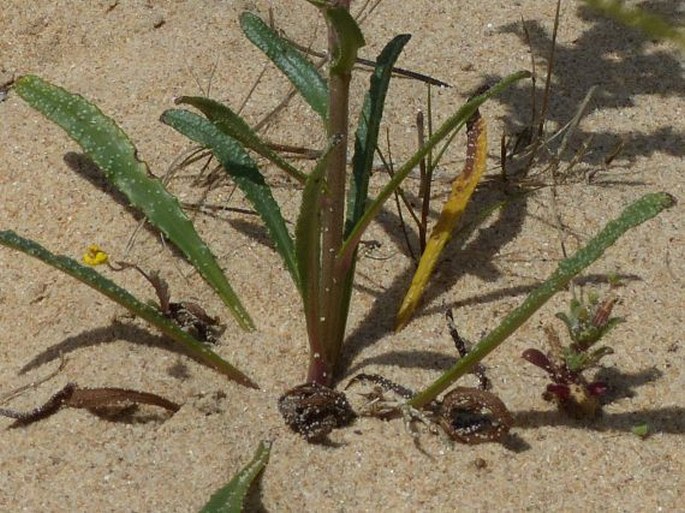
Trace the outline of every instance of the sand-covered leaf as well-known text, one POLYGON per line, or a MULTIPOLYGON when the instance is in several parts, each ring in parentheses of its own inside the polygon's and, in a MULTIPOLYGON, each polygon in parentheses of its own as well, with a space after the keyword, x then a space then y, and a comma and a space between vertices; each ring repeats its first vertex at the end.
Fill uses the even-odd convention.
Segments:
POLYGON ((141 301, 109 279, 90 267, 85 266, 66 256, 54 254, 36 242, 22 237, 11 231, 0 231, 0 244, 42 261, 84 283, 122 306, 137 316, 147 321, 184 348, 190 356, 224 374, 230 378, 245 386, 256 387, 254 383, 244 374, 183 330, 169 319, 165 317, 155 308, 141 301))
POLYGON ((166 190, 160 180, 150 175, 147 165, 138 159, 136 149, 127 136, 118 125, 95 105, 84 98, 32 75, 26 75, 15 81, 15 90, 28 104, 65 130, 68 135, 79 144, 86 154, 103 172, 108 181, 127 197, 132 206, 142 211, 150 223, 158 229, 181 251, 200 274, 216 291, 244 329, 255 329, 252 321, 231 286, 211 251, 197 233, 191 221, 183 211, 177 199, 166 190))
POLYGON ((305 57, 290 43, 281 37, 257 16, 249 12, 245 12, 240 17, 240 25, 247 38, 265 54, 288 79, 311 107, 323 120, 327 119, 328 113, 328 87, 325 80, 311 61, 305 57))
POLYGON ((271 442, 262 440, 252 460, 242 469, 238 472, 228 484, 222 487, 213 494, 209 501, 200 511, 200 513, 239 513, 243 511, 244 504, 244 500, 252 484, 264 468, 268 462, 271 446, 271 442))

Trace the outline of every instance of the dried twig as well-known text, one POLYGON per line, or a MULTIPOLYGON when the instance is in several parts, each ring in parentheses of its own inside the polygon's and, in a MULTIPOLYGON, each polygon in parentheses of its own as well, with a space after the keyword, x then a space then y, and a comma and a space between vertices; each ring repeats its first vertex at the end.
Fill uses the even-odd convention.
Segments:
POLYGON ((180 405, 156 394, 121 388, 108 387, 98 388, 82 388, 74 383, 69 383, 52 396, 42 405, 27 412, 22 412, 12 409, 0 408, 0 414, 17 420, 11 427, 24 426, 53 415, 63 407, 94 409, 120 405, 127 403, 155 405, 175 413, 180 409, 180 405))

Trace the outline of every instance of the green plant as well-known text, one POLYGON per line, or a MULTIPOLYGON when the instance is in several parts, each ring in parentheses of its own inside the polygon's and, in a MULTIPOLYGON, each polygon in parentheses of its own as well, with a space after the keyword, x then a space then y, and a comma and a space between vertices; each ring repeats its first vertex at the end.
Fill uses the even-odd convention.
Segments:
MULTIPOLYGON (((323 9, 329 23, 332 61, 328 81, 305 59, 260 20, 248 13, 240 19, 245 32, 284 72, 323 121, 329 141, 314 169, 307 174, 280 157, 239 117, 227 107, 204 97, 181 97, 177 102, 197 108, 205 117, 186 110, 172 109, 162 115, 163 122, 211 150, 259 213, 303 301, 310 346, 310 363, 306 383, 281 399, 279 407, 292 413, 293 426, 311 440, 318 440, 353 416, 339 394, 329 390, 335 379, 350 302, 358 245, 366 227, 414 167, 460 128, 477 120, 478 106, 528 73, 515 73, 469 101, 432 134, 421 148, 403 164, 374 200, 368 200, 368 181, 392 67, 409 36, 398 36, 380 53, 356 132, 352 175, 347 175, 348 87, 357 49, 363 42, 360 31, 344 7, 311 1, 323 9), (294 236, 288 232, 287 225, 250 151, 262 156, 305 185, 294 236), (344 192, 349 177, 349 194, 344 192)), ((134 148, 120 129, 88 101, 30 75, 18 79, 15 90, 28 102, 63 127, 160 231, 185 252, 187 258, 219 293, 243 328, 252 329, 252 322, 228 284, 206 245, 201 241, 176 202, 155 179, 150 178, 145 164, 137 159, 134 148)), ((674 204, 670 195, 659 193, 647 195, 632 205, 575 256, 562 262, 556 272, 528 297, 526 301, 429 388, 409 398, 404 407, 424 409, 507 338, 554 294, 595 260, 625 232, 674 204)), ((142 302, 98 273, 66 257, 57 256, 9 231, 0 233, 1 243, 37 258, 83 281, 161 329, 200 358, 239 382, 255 386, 249 379, 171 321, 169 295, 160 293, 161 285, 144 274, 158 292, 160 304, 157 308, 142 302)), ((253 461, 209 502, 206 511, 239 510, 247 487, 267 462, 269 447, 262 443, 253 461)), ((490 399, 458 386, 439 402, 441 414, 462 416, 490 399)), ((582 310, 576 310, 567 318, 579 340, 589 346, 606 332, 605 326, 595 326, 599 333, 577 328, 582 310)), ((447 228, 438 229, 439 237, 448 237, 455 220, 450 217, 447 228)), ((492 435, 496 436, 512 422, 508 418, 492 435)), ((463 211, 469 195, 454 202, 463 211)), ((480 172, 463 189, 474 189, 480 172)), ((455 418, 445 420, 446 429, 455 427, 455 418)), ((480 148, 479 166, 483 163, 485 150, 480 148)), ((581 367, 590 361, 573 364, 570 358, 566 364, 581 367)), ((108 389, 108 393, 123 393, 117 389, 108 389)))
POLYGON ((276 247, 302 296, 310 348, 310 362, 306 382, 329 386, 334 382, 348 314, 355 267, 357 246, 364 231, 383 204, 424 156, 468 121, 486 99, 500 92, 510 84, 528 75, 524 72, 512 75, 484 93, 473 98, 439 128, 420 150, 403 165, 373 201, 368 200, 368 182, 378 137, 384 102, 394 62, 409 39, 407 35, 399 36, 389 43, 378 57, 356 131, 349 190, 346 201, 349 84, 357 50, 364 42, 360 30, 345 8, 312 1, 322 9, 329 26, 329 54, 333 56, 327 81, 323 79, 314 66, 256 16, 246 13, 241 16, 241 26, 249 39, 273 61, 322 120, 330 142, 313 171, 307 175, 294 237, 290 238, 278 207, 272 200, 262 201, 270 195, 259 170, 243 146, 265 157, 297 179, 301 179, 305 173, 292 170, 264 149, 268 146, 250 129, 248 125, 225 105, 201 97, 181 97, 176 101, 200 109, 207 119, 185 110, 168 110, 162 116, 162 121, 211 150, 243 191, 267 225, 276 247), (261 194, 254 192, 255 184, 259 184, 261 194))
MULTIPOLYGON (((346 201, 349 83, 358 48, 364 44, 362 34, 346 7, 313 0, 328 22, 330 63, 328 81, 323 78, 313 64, 257 17, 247 12, 241 16, 241 27, 250 40, 278 66, 321 119, 329 141, 314 169, 308 174, 297 169, 280 157, 229 107, 202 97, 181 97, 176 102, 196 107, 205 117, 186 110, 172 109, 162 115, 163 122, 211 150, 262 218, 302 298, 310 345, 310 361, 306 382, 329 386, 334 383, 349 309, 358 241, 382 206, 412 170, 443 141, 447 141, 468 122, 479 130, 471 130, 471 166, 484 167, 484 127, 477 114, 480 105, 529 73, 515 73, 470 100, 443 123, 395 173, 373 201, 368 199, 368 182, 393 65, 410 36, 404 35, 394 38, 379 55, 355 134, 355 150, 346 201), (278 205, 249 150, 261 155, 296 179, 305 182, 294 238, 288 231, 278 205)), ((218 267, 209 249, 199 238, 176 201, 157 180, 148 176, 147 166, 136 157, 135 149, 123 132, 87 100, 30 75, 17 79, 15 89, 27 102, 63 128, 105 172, 106 177, 174 243, 222 297, 241 326, 249 330, 254 325, 218 267)), ((40 247, 6 231, 0 241, 54 265, 101 291, 182 341, 196 356, 223 368, 228 375, 244 384, 252 384, 245 376, 186 335, 182 337, 160 310, 148 307, 91 270, 62 257, 56 257, 40 247)), ((562 265, 557 273, 518 310, 458 364, 459 370, 448 372, 438 383, 411 400, 413 406, 423 406, 462 374, 464 368, 483 358, 589 262, 587 254, 596 259, 618 236, 614 229, 610 238, 589 245, 581 259, 562 265)), ((480 175, 466 168, 464 175, 476 178, 454 187, 467 193, 451 200, 462 211, 480 175)), ((443 246, 454 224, 454 214, 444 226, 435 228, 443 246)), ((662 196, 648 202, 666 204, 662 196)))
POLYGON ((546 330, 551 352, 547 354, 535 348, 528 349, 521 355, 524 359, 546 371, 552 381, 547 387, 543 396, 546 400, 556 402, 560 409, 574 417, 587 417, 592 418, 598 415, 600 410, 600 398, 607 391, 607 384, 600 381, 589 382, 583 374, 587 370, 595 367, 604 356, 613 353, 613 349, 607 346, 602 346, 593 350, 593 346, 624 319, 610 316, 616 299, 611 296, 600 302, 598 294, 591 292, 586 302, 574 297, 571 301, 569 313, 559 312, 556 316, 565 323, 571 340, 570 344, 563 346, 555 330, 548 326, 546 330))
MULTIPOLYGON (((327 386, 333 385, 348 316, 358 244, 370 222, 412 169, 442 141, 449 141, 459 129, 476 117, 480 105, 529 73, 517 72, 473 98, 448 119, 396 173, 374 200, 368 200, 368 184, 392 68, 410 36, 404 34, 393 39, 379 55, 358 123, 351 175, 347 174, 349 86, 358 48, 364 44, 363 35, 345 7, 313 0, 328 22, 330 62, 327 81, 311 63, 256 16, 245 12, 240 23, 247 37, 277 65, 321 119, 329 141, 314 169, 306 174, 275 153, 246 123, 226 106, 202 97, 181 97, 176 102, 200 109, 205 118, 187 110, 171 109, 162 114, 162 121, 212 151, 260 215, 302 298, 310 346, 310 361, 306 382, 327 386), (262 156, 305 185, 294 237, 289 233, 279 207, 249 150, 262 156), (349 177, 349 194, 344 194, 349 177)), ((27 103, 64 129, 134 206, 179 249, 227 304, 241 328, 253 329, 253 322, 230 286, 209 248, 200 238, 177 201, 139 158, 133 145, 117 124, 86 99, 29 74, 16 80, 14 89, 27 103)), ((9 231, 0 233, 0 243, 37 258, 73 276, 129 309, 184 345, 192 355, 244 385, 256 386, 248 377, 187 333, 170 314, 169 299, 145 272, 140 272, 154 285, 161 303, 156 307, 144 303, 102 275, 66 257, 54 255, 37 244, 9 231)), ((479 177, 479 173, 468 184, 468 195, 460 200, 462 210, 479 177)))
MULTIPOLYGON (((261 216, 302 297, 310 345, 310 362, 307 380, 329 386, 333 383, 344 335, 353 281, 357 245, 363 233, 383 204, 416 164, 439 143, 464 126, 486 99, 502 91, 510 84, 527 76, 526 72, 515 73, 485 92, 473 98, 443 124, 424 145, 398 171, 374 201, 368 201, 368 181, 393 64, 409 39, 408 35, 399 36, 389 43, 378 58, 355 137, 355 152, 346 209, 345 198, 347 155, 349 84, 357 50, 364 42, 360 30, 346 9, 321 2, 311 2, 322 9, 329 25, 330 53, 333 57, 326 82, 312 64, 254 15, 246 12, 241 18, 241 25, 247 36, 273 60, 322 119, 330 142, 313 171, 308 174, 296 169, 275 153, 229 108, 206 98, 182 97, 177 102, 194 106, 203 112, 207 119, 185 110, 168 110, 161 120, 204 146, 209 147, 261 216), (259 169, 246 148, 268 159, 297 179, 306 181, 294 238, 287 231, 285 221, 259 169)), ((13 88, 26 102, 63 128, 105 172, 105 176, 161 231, 175 244, 221 296, 243 328, 252 329, 253 323, 218 266, 208 247, 202 242, 178 204, 157 179, 150 177, 146 165, 137 158, 135 149, 121 129, 95 106, 83 98, 31 75, 18 78, 13 88)), ((129 294, 112 294, 113 286, 102 277, 72 261, 68 266, 72 274, 140 315, 143 310, 129 294)), ((20 237, 7 233, 0 241, 34 256, 47 255, 46 250, 32 251, 30 241, 16 243, 20 237)), ((168 332, 169 327, 150 311, 145 310, 146 319, 168 332)), ((250 380, 234 369, 230 375, 245 384, 250 380)), ((192 345, 194 353, 208 355, 207 351, 192 345)), ((54 259, 45 257, 44 261, 52 264, 54 259)))
POLYGON ((471 369, 486 356, 493 351, 554 295, 565 287, 571 279, 596 260, 628 230, 652 218, 665 209, 675 205, 675 198, 664 192, 647 194, 625 208, 620 216, 606 225, 602 231, 572 256, 560 262, 555 272, 544 282, 529 294, 522 304, 510 313, 463 358, 441 376, 431 385, 408 401, 409 406, 419 408, 428 404, 471 369))
POLYGON ((200 511, 200 513, 239 513, 243 510, 244 504, 244 500, 251 486, 261 473, 268 462, 272 442, 262 441, 259 445, 252 460, 233 477, 230 482, 215 492, 207 503, 200 511))

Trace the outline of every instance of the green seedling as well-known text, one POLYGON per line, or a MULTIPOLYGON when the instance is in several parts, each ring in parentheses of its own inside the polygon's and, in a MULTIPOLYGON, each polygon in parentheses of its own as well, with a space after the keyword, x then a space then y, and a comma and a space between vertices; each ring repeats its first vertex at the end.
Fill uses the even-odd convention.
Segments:
POLYGON ((239 513, 243 510, 245 497, 249 491, 251 486, 262 472, 268 462, 272 443, 269 441, 261 441, 252 460, 234 476, 230 482, 215 492, 207 503, 200 511, 200 513, 239 513))
MULTIPOLYGON (((568 330, 569 335, 573 343, 569 351, 578 353, 586 351, 618 324, 625 321, 622 317, 610 317, 617 298, 609 297, 600 302, 600 296, 592 290, 586 302, 575 298, 571 300, 569 313, 558 312, 555 316, 564 322, 568 330)), ((567 364, 571 363, 567 358, 567 364)))
POLYGON ((642 423, 636 425, 631 428, 631 432, 636 436, 642 439, 646 439, 650 435, 652 431, 648 423, 642 423))
POLYGON ((600 301, 597 293, 590 293, 587 302, 572 298, 569 313, 560 312, 556 316, 566 324, 571 342, 568 346, 563 346, 555 330, 548 326, 546 330, 551 352, 545 354, 537 349, 528 349, 521 355, 524 359, 546 371, 552 381, 547 387, 543 396, 546 400, 555 402, 561 410, 576 418, 595 418, 600 412, 600 397, 606 393, 608 387, 606 383, 598 381, 589 382, 583 372, 597 366, 603 357, 614 352, 609 346, 592 347, 615 326, 624 320, 610 315, 616 300, 613 296, 600 301))

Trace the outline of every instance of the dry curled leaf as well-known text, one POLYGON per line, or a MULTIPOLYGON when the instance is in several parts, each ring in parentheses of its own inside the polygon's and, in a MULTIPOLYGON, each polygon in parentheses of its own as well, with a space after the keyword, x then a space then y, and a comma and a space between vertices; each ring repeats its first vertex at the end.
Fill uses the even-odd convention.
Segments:
POLYGON ((513 424, 513 418, 503 402, 492 393, 474 388, 456 387, 445 396, 440 407, 439 422, 448 435, 455 440, 469 444, 474 444, 499 441, 506 435, 513 424))

